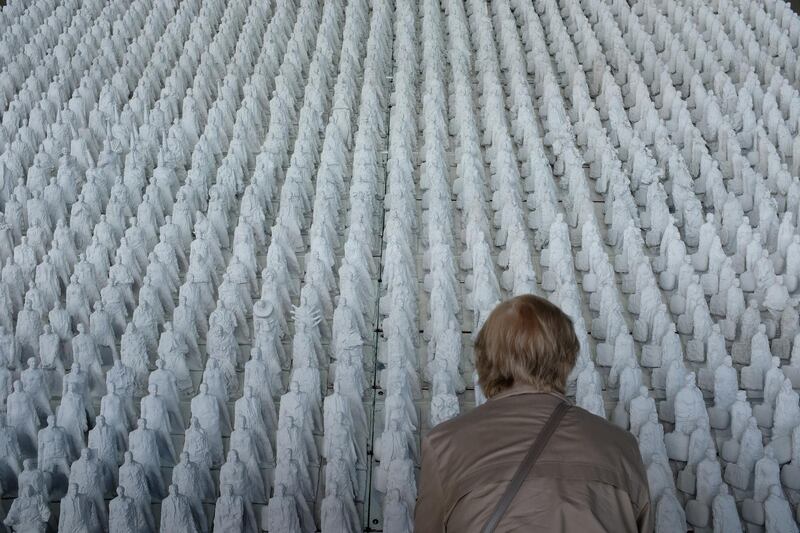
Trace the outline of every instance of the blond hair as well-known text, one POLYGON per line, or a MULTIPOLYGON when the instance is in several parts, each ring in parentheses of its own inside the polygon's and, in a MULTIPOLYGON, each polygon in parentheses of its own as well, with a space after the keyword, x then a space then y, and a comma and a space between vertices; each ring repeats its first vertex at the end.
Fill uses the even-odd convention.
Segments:
POLYGON ((568 375, 574 366, 579 349, 579 342, 575 334, 572 321, 561 309, 544 299, 534 295, 521 295, 500 303, 490 314, 477 336, 474 349, 476 369, 479 377, 479 383, 486 397, 491 397, 515 384, 528 384, 544 392, 564 392, 568 375))

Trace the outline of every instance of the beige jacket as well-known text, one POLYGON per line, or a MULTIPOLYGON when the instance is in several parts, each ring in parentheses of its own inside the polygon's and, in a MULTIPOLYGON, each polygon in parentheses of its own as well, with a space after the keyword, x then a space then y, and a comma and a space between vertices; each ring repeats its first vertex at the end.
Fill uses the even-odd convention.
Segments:
MULTIPOLYGON (((566 414, 497 528, 495 532, 653 532, 654 514, 650 502, 646 475, 635 436, 574 405, 566 414)), ((423 441, 421 474, 415 520, 415 533, 451 532, 458 533, 480 532, 539 431, 563 396, 538 392, 528 386, 514 386, 475 409, 435 427, 423 441)))

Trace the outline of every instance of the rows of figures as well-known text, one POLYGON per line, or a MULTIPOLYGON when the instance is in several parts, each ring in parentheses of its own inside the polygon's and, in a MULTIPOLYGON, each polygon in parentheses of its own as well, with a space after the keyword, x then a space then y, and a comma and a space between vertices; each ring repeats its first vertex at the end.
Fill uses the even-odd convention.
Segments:
POLYGON ((800 21, 785 0, 142 0, 8 0, 0 10, 0 525, 10 532, 206 533, 412 531, 421 439, 430 428, 484 402, 473 369, 471 343, 493 306, 509 296, 534 292, 558 304, 573 320, 582 348, 567 391, 576 404, 630 431, 638 438, 659 533, 687 531, 797 533, 800 510, 800 21))

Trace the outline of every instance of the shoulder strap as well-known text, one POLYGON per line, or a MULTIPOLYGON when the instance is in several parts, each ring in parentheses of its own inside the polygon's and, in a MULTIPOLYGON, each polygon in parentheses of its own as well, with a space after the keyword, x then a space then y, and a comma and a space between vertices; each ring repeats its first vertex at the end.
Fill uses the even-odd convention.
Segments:
POLYGON ((499 523, 530 472, 569 408, 570 404, 562 401, 554 410, 528 451, 490 517, 483 528, 481 533, 492 533, 499 523))

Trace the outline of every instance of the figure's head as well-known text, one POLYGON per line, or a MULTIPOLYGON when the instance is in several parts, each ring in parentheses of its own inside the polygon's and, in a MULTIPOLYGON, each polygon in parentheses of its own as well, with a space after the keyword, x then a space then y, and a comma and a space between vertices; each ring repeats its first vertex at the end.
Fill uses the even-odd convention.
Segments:
POLYGON ((572 320, 558 307, 544 299, 534 295, 521 295, 500 303, 490 314, 480 331, 475 342, 475 366, 478 371, 480 387, 489 398, 516 384, 526 384, 544 392, 553 391, 564 392, 567 377, 575 364, 580 345, 574 331, 572 320))

